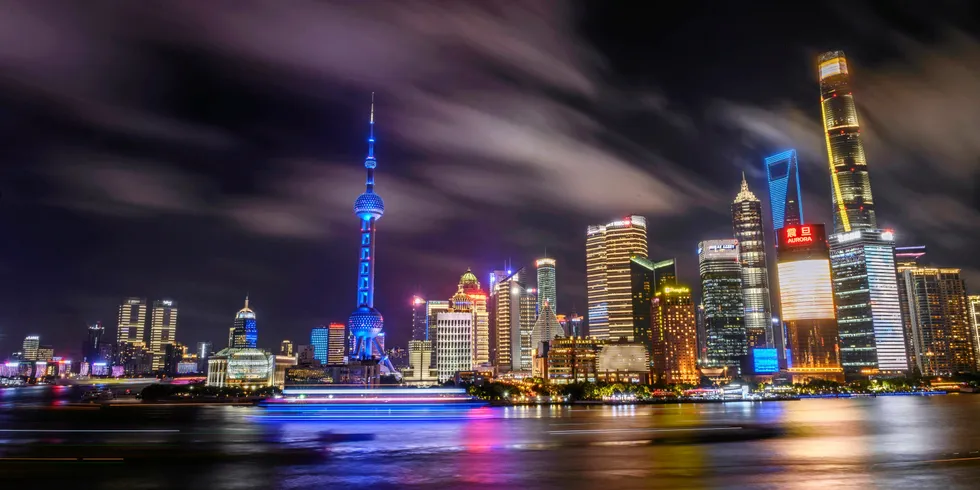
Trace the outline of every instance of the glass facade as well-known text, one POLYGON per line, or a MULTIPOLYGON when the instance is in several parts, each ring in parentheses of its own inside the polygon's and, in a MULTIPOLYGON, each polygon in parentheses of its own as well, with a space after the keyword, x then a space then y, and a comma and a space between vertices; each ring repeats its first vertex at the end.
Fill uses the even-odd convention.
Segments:
POLYGON ((327 364, 329 356, 329 342, 330 338, 329 329, 323 325, 313 328, 311 332, 310 343, 314 350, 314 359, 318 360, 321 364, 327 364))
POLYGON ((770 193, 771 214, 773 222, 773 228, 776 232, 785 226, 800 225, 803 221, 803 214, 798 164, 796 150, 792 149, 765 158, 765 163, 770 193))
POLYGON ((589 334, 598 338, 616 340, 623 338, 633 341, 633 313, 631 294, 630 260, 633 256, 646 258, 648 254, 646 221, 644 217, 632 215, 605 225, 588 226, 587 230, 586 251, 587 283, 589 313, 589 334))
POLYGON ((537 310, 540 312, 544 311, 543 305, 547 304, 551 305, 552 310, 557 312, 556 293, 556 259, 546 258, 536 260, 537 276, 537 285, 538 297, 537 310))
POLYGON ((630 262, 631 274, 631 296, 633 316, 633 333, 635 341, 644 343, 649 351, 651 347, 651 335, 653 323, 652 312, 652 300, 656 292, 661 290, 666 286, 676 286, 676 268, 674 259, 669 259, 657 262, 653 262, 643 257, 633 257, 630 262))
POLYGON ((771 305, 761 201, 749 190, 743 174, 741 189, 732 205, 732 213, 734 236, 739 246, 739 261, 741 266, 742 296, 744 311, 744 321, 749 348, 766 347, 774 346, 771 305))
POLYGON ((831 235, 829 239, 831 251, 831 263, 841 349, 841 361, 846 373, 873 374, 877 372, 900 372, 909 369, 904 338, 895 261, 894 234, 889 231, 865 229, 831 235))
POLYGON ((747 340, 744 319, 744 306, 742 298, 742 275, 738 242, 732 239, 702 241, 698 244, 699 269, 701 281, 707 353, 707 365, 713 367, 728 367, 738 370, 747 351, 747 340))
POLYGON ((846 59, 842 51, 825 52, 819 57, 818 66, 820 84, 822 117, 830 168, 834 209, 834 233, 848 232, 854 229, 873 229, 877 228, 867 164, 860 135, 860 128, 852 91, 846 59))
POLYGON ((805 224, 797 226, 789 226, 778 232, 777 263, 782 321, 786 323, 788 360, 792 370, 797 372, 822 373, 835 378, 844 374, 840 363, 839 343, 828 247, 824 226, 820 224, 805 224))
POLYGON ((428 336, 426 302, 422 297, 414 296, 412 302, 412 340, 428 340, 428 336))

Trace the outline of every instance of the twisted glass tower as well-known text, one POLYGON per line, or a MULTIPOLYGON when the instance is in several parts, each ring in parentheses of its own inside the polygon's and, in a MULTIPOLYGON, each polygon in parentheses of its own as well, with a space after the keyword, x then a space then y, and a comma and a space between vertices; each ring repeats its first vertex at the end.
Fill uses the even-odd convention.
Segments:
POLYGON ((370 130, 368 142, 368 154, 364 163, 367 172, 366 183, 366 191, 355 200, 354 213, 360 220, 360 245, 357 286, 357 307, 349 318, 348 324, 349 330, 355 341, 352 360, 359 361, 363 364, 376 364, 381 361, 383 355, 376 339, 383 329, 383 316, 374 306, 374 263, 376 222, 384 214, 384 204, 382 198, 374 192, 374 170, 377 164, 374 154, 374 103, 372 94, 370 118, 370 130))
POLYGON ((821 108, 833 188, 834 222, 836 233, 848 232, 854 229, 876 229, 876 222, 874 204, 863 146, 860 137, 860 129, 845 57, 843 51, 831 51, 820 55, 818 64, 821 95, 821 108))

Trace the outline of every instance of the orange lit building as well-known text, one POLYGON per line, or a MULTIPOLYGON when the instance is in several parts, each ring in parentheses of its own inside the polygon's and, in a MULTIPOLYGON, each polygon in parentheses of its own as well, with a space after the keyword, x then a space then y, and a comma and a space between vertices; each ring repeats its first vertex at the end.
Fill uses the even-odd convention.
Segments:
POLYGON ((696 314, 689 287, 666 286, 655 294, 652 304, 653 327, 651 331, 652 354, 651 358, 652 370, 656 381, 672 384, 686 383, 695 384, 699 381, 697 366, 696 314))

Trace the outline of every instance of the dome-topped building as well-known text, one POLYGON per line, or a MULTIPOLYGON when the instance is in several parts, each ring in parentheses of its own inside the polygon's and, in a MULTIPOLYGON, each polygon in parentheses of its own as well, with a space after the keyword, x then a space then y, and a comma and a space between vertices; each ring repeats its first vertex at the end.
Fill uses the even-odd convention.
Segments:
POLYGON ((257 348, 257 320, 255 312, 249 308, 249 299, 246 295, 244 307, 236 313, 233 326, 230 333, 229 347, 234 348, 257 348))

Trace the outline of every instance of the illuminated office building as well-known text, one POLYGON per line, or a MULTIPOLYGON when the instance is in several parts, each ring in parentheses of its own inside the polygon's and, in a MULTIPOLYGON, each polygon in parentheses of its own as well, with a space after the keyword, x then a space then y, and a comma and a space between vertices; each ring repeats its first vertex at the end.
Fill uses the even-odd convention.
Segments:
POLYGON ((280 347, 280 355, 287 356, 293 356, 294 352, 294 347, 293 343, 289 340, 282 340, 280 347))
POLYGON ((980 369, 980 295, 971 295, 967 297, 967 306, 970 328, 970 332, 974 340, 974 350, 977 360, 977 368, 980 369))
POLYGON ((867 164, 860 134, 860 128, 846 61, 843 51, 830 51, 819 56, 818 66, 821 95, 821 109, 831 176, 835 234, 854 230, 877 228, 867 164))
POLYGON ((959 372, 972 372, 976 370, 976 360, 975 341, 970 323, 966 292, 960 269, 953 268, 909 267, 903 270, 911 327, 911 340, 915 365, 924 376, 948 375, 959 372))
POLYGON ((412 302, 412 340, 428 340, 428 327, 427 329, 428 318, 426 310, 426 301, 419 296, 414 296, 412 302))
POLYGON ((497 347, 496 352, 496 365, 500 373, 530 371, 532 360, 532 335, 536 311, 536 296, 524 281, 525 271, 523 268, 510 275, 495 281, 494 299, 497 347))
POLYGON ((330 334, 329 329, 325 326, 321 325, 311 330, 310 344, 313 348, 313 357, 322 364, 328 364, 330 334))
POLYGON ((773 228, 776 233, 785 226, 794 226, 803 223, 803 214, 798 164, 796 151, 792 149, 765 158, 765 163, 770 193, 770 204, 773 228))
POLYGON ((850 232, 832 234, 829 238, 831 263, 840 342, 841 362, 846 374, 898 373, 908 371, 908 358, 906 352, 895 259, 894 235, 890 230, 856 229, 850 232))
POLYGON ((904 271, 920 267, 920 261, 926 253, 926 246, 915 246, 895 247, 895 257, 897 273, 897 282, 900 308, 902 317, 907 363, 910 370, 917 366, 912 339, 912 329, 910 305, 905 279, 904 271))
POLYGON ((432 354, 433 350, 431 341, 415 340, 411 340, 408 345, 409 367, 402 371, 404 384, 412 386, 430 386, 438 383, 438 371, 432 368, 432 354))
POLYGON ((482 289, 477 277, 468 269, 460 278, 457 294, 452 301, 455 311, 470 311, 473 316, 473 333, 472 341, 474 366, 489 365, 490 361, 490 331, 488 305, 488 296, 482 289))
POLYGON ((145 345, 144 331, 146 323, 147 304, 145 298, 130 297, 124 300, 120 306, 117 327, 117 343, 138 344, 145 345))
POLYGON ((257 348, 257 321, 256 314, 249 307, 249 298, 246 296, 243 308, 237 312, 232 329, 231 338, 232 338, 230 347, 237 348, 257 348))
POLYGON ((576 314, 573 309, 572 315, 568 319, 568 328, 567 332, 569 336, 573 336, 577 337, 584 336, 584 332, 583 325, 584 317, 576 314))
POLYGON ((772 316, 761 201, 749 189, 743 172, 741 187, 732 205, 734 236, 738 243, 739 257, 741 268, 742 298, 744 309, 744 322, 749 348, 774 347, 774 341, 772 327, 772 316))
POLYGON ((104 328, 101 322, 93 322, 87 326, 87 336, 82 348, 82 362, 91 363, 102 361, 102 363, 108 359, 101 358, 101 354, 103 343, 104 328))
POLYGON ((462 312, 450 311, 437 314, 437 329, 439 333, 436 346, 436 365, 439 381, 444 382, 453 378, 457 372, 472 370, 474 364, 472 343, 473 327, 473 313, 466 311, 462 312))
POLYGON ((778 233, 777 264, 782 321, 786 323, 790 370, 795 382, 813 378, 843 381, 843 370, 840 363, 838 331, 830 266, 829 251, 823 224, 803 224, 785 227, 778 233))
POLYGON ((701 241, 698 246, 699 269, 702 289, 702 303, 704 307, 705 328, 707 348, 707 367, 725 367, 735 370, 739 369, 743 358, 747 355, 747 340, 744 319, 744 307, 742 297, 742 275, 738 242, 733 239, 722 239, 701 241))
POLYGON ((635 341, 644 343, 649 351, 651 347, 651 331, 653 320, 651 314, 652 300, 656 292, 663 289, 663 287, 676 285, 676 268, 674 258, 656 262, 651 261, 644 257, 632 257, 630 261, 631 293, 633 324, 633 337, 635 341))
POLYGON ((598 354, 605 342, 588 337, 570 337, 556 339, 550 343, 547 361, 547 374, 549 382, 559 384, 565 384, 581 382, 597 382, 597 362, 598 354))
MULTIPOLYGON (((451 302, 444 300, 428 300, 426 303, 426 329, 428 338, 435 346, 436 344, 438 335, 437 326, 437 317, 439 313, 450 311, 451 302)), ((434 356, 438 355, 434 352, 434 356)))
POLYGON ((631 283, 630 258, 635 257, 647 258, 648 254, 646 221, 644 217, 635 215, 603 225, 595 225, 587 227, 586 250, 587 282, 589 330, 590 335, 603 340, 625 338, 632 341, 634 328, 631 283))
POLYGON ((38 353, 40 345, 40 337, 37 335, 30 335, 25 337, 22 346, 23 359, 29 361, 37 361, 39 357, 38 353))
POLYGON ((332 322, 328 324, 327 333, 327 349, 326 364, 335 365, 346 364, 345 340, 346 336, 346 326, 342 323, 336 322, 332 322))
POLYGON ((654 318, 651 359, 652 370, 657 381, 669 384, 688 383, 697 384, 699 380, 697 365, 696 313, 689 288, 680 286, 666 286, 656 293, 651 305, 654 318))
POLYGON ((152 357, 151 366, 152 372, 163 370, 166 352, 166 346, 176 344, 176 329, 178 312, 177 303, 171 299, 154 300, 151 317, 149 350, 152 357))
POLYGON ((543 308, 537 316, 532 329, 532 351, 538 351, 538 355, 542 355, 541 348, 542 342, 550 342, 557 337, 564 337, 564 332, 556 315, 549 304, 544 303, 543 308))
POLYGON ((549 258, 536 259, 537 277, 537 285, 538 297, 537 308, 538 312, 544 312, 544 304, 550 304, 552 311, 557 312, 556 291, 556 263, 555 259, 549 258))

